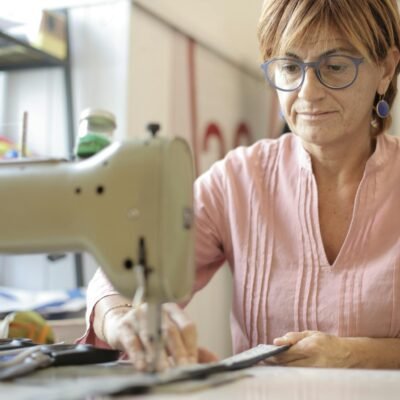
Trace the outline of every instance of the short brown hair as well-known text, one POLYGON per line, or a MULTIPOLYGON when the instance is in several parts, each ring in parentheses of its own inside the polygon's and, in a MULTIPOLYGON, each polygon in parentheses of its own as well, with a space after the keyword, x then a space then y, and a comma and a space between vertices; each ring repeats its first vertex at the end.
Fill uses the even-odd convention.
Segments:
MULTIPOLYGON (((293 45, 300 45, 306 41, 316 39, 321 32, 327 29, 332 29, 344 35, 360 54, 369 61, 379 64, 386 56, 390 48, 397 47, 400 51, 400 19, 398 6, 396 0, 265 0, 258 28, 258 38, 263 59, 266 60, 282 53, 293 45)), ((397 65, 396 72, 385 95, 385 99, 392 107, 397 91, 397 76, 400 71, 400 65, 397 65)), ((372 118, 378 134, 390 127, 391 117, 383 120, 378 117, 374 108, 372 118)), ((375 103, 379 97, 377 93, 375 103)))

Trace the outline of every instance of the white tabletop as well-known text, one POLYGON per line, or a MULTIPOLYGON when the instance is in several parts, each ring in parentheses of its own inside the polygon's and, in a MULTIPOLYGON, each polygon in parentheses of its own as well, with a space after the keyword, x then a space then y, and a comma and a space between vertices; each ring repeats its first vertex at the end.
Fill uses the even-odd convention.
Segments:
MULTIPOLYGON (((267 366, 260 366, 233 372, 220 373, 211 375, 206 379, 191 380, 155 386, 150 393, 118 397, 119 400, 169 400, 173 399, 204 400, 337 400, 400 400, 400 370, 358 370, 298 368, 267 366)), ((46 400, 111 399, 104 394, 138 386, 143 387, 147 379, 154 379, 148 375, 138 375, 125 366, 111 365, 95 365, 91 366, 74 366, 43 369, 34 374, 12 382, 0 382, 0 399, 26 400, 41 399, 46 400)))
POLYGON ((297 399, 318 400, 322 399, 333 400, 393 400, 400 400, 400 371, 388 370, 355 370, 273 367, 257 367, 242 371, 252 375, 233 382, 219 385, 220 386, 189 392, 180 384, 171 387, 169 392, 165 393, 165 388, 161 388, 159 393, 121 397, 118 399, 153 400, 189 399, 198 400, 235 400, 262 400, 266 399, 293 400, 297 399))

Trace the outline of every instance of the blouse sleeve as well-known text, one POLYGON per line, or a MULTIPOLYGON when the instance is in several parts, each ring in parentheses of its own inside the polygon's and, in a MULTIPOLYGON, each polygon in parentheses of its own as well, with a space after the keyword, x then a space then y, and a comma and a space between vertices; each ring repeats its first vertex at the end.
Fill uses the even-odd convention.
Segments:
POLYGON ((104 274, 103 271, 99 268, 94 275, 88 285, 87 291, 86 310, 86 331, 84 335, 75 342, 85 344, 91 344, 98 347, 109 347, 106 343, 97 337, 94 330, 94 308, 98 301, 107 296, 118 294, 104 274))
POLYGON ((226 258, 227 229, 228 225, 227 223, 226 206, 224 198, 224 176, 222 168, 222 161, 215 164, 205 173, 196 180, 194 188, 195 230, 195 258, 196 276, 193 294, 194 293, 204 287, 212 277, 213 275, 224 262, 226 258))

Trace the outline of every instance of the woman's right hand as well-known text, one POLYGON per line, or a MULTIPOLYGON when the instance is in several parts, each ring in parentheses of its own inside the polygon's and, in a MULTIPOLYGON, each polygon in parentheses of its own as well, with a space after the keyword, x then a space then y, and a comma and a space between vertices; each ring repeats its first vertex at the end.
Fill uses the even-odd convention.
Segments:
MULTIPOLYGON (((119 307, 102 314, 106 317, 102 323, 102 333, 105 339, 111 347, 125 352, 137 369, 143 371, 149 369, 155 356, 154 344, 149 342, 147 328, 147 304, 143 304, 135 308, 119 307)), ((174 303, 165 303, 162 307, 162 321, 163 347, 158 361, 157 370, 163 370, 171 366, 176 366, 188 364, 211 362, 218 360, 216 355, 202 348, 198 348, 197 331, 195 324, 183 309, 174 303)))

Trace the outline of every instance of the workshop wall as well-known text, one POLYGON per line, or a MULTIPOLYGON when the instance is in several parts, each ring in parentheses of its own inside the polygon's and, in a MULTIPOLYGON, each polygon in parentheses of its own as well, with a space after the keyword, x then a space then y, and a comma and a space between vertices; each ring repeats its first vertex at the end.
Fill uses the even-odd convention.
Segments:
MULTIPOLYGON (((104 108, 116 114, 117 122, 116 139, 144 136, 148 122, 159 122, 162 127, 161 135, 177 135, 186 138, 192 146, 197 172, 200 173, 238 144, 248 144, 267 135, 269 129, 267 121, 275 120, 268 113, 268 92, 260 74, 251 73, 215 49, 189 37, 177 27, 156 16, 141 6, 129 1, 76 8, 69 11, 75 127, 77 127, 80 112, 87 107, 104 108)), ((65 96, 62 73, 58 69, 9 73, 4 81, 5 93, 13 93, 3 107, 3 120, 18 121, 24 110, 29 110, 30 116, 28 145, 37 154, 53 156, 67 156, 65 104, 65 96)), ((200 343, 222 356, 227 356, 231 351, 229 321, 231 290, 231 277, 226 265, 216 275, 206 289, 197 295, 189 306, 189 311, 199 328, 200 343)), ((51 265, 43 254, 34 256, 0 257, 0 284, 30 289, 67 289, 75 286, 74 268, 71 256, 51 265)), ((84 254, 85 281, 90 279, 98 265, 92 257, 84 254)))
MULTIPOLYGON (((212 49, 208 48, 193 40, 166 21, 158 18, 136 4, 132 4, 130 9, 129 46, 126 41, 126 35, 120 27, 115 28, 107 19, 119 20, 114 13, 121 13, 120 23, 126 27, 126 7, 120 3, 120 11, 104 6, 73 11, 73 43, 77 43, 74 49, 74 86, 78 91, 75 100, 76 110, 89 106, 104 107, 117 114, 118 127, 116 137, 142 137, 146 134, 146 127, 149 122, 161 123, 161 135, 182 136, 192 145, 198 173, 203 171, 237 144, 248 144, 267 135, 270 123, 268 101, 269 92, 260 74, 250 73, 212 49), (107 35, 97 32, 97 27, 106 24, 107 35), (100 49, 99 42, 107 48, 109 52, 100 49), (128 69, 119 67, 123 59, 128 69), (95 79, 92 73, 100 66, 95 79), (91 50, 86 52, 88 43, 91 50)), ((231 294, 231 279, 229 269, 225 266, 213 279, 210 285, 195 297, 187 309, 199 327, 200 342, 223 357, 231 353, 229 321, 231 294)), ((86 275, 88 279, 97 266, 90 256, 85 256, 86 275)))
MULTIPOLYGON (((203 45, 187 36, 165 21, 156 17, 141 7, 133 5, 132 9, 131 46, 131 67, 129 92, 128 135, 135 136, 142 134, 148 122, 158 122, 162 125, 161 135, 182 136, 191 144, 198 174, 205 171, 213 162, 221 158, 231 149, 240 144, 249 144, 267 135, 269 118, 268 93, 261 74, 252 73, 225 57, 216 50, 203 45)), ((188 307, 189 313, 198 325, 200 343, 206 346, 221 356, 228 356, 231 352, 229 317, 232 293, 230 271, 225 265, 205 289, 196 295, 188 307)))
MULTIPOLYGON (((80 111, 88 107, 104 108, 114 113, 117 119, 116 139, 145 136, 148 122, 158 122, 162 125, 161 135, 183 136, 191 144, 198 174, 205 171, 211 164, 237 145, 247 145, 259 139, 278 135, 281 127, 276 100, 264 82, 262 76, 227 57, 217 48, 202 43, 201 38, 195 40, 187 35, 184 30, 159 17, 141 5, 127 1, 77 8, 70 11, 70 24, 74 111, 76 128, 80 111)), ((63 73, 57 69, 46 70, 0 74, 0 121, 16 124, 13 133, 17 132, 23 111, 29 110, 29 123, 28 146, 35 155, 67 156, 67 140, 63 73)), ((229 314, 231 295, 231 279, 229 269, 225 265, 205 289, 195 297, 187 309, 199 327, 200 343, 222 356, 230 354, 229 314)), ((68 257, 55 263, 49 263, 44 254, 34 256, 0 257, 0 284, 30 289, 67 289, 75 286, 75 277, 72 258, 68 257)), ((91 278, 97 266, 91 255, 84 256, 86 282, 91 278)), ((394 133, 400 133, 400 101, 398 98, 394 110, 394 133)))
POLYGON ((116 116, 117 126, 115 134, 116 139, 125 137, 127 130, 128 92, 129 70, 129 58, 131 9, 130 0, 107 3, 102 3, 92 6, 72 8, 69 12, 70 20, 70 32, 72 67, 73 94, 74 112, 77 126, 80 113, 87 108, 101 108, 111 112, 116 116))
POLYGON ((158 19, 145 9, 135 5, 132 9, 132 32, 130 88, 129 92, 128 135, 135 136, 142 134, 148 122, 160 122, 162 127, 161 134, 182 136, 191 143, 197 163, 198 172, 204 171, 214 161, 239 144, 248 144, 268 135, 270 119, 268 101, 270 94, 261 75, 242 68, 239 64, 227 58, 217 50, 204 46, 168 24, 168 21, 158 19))

